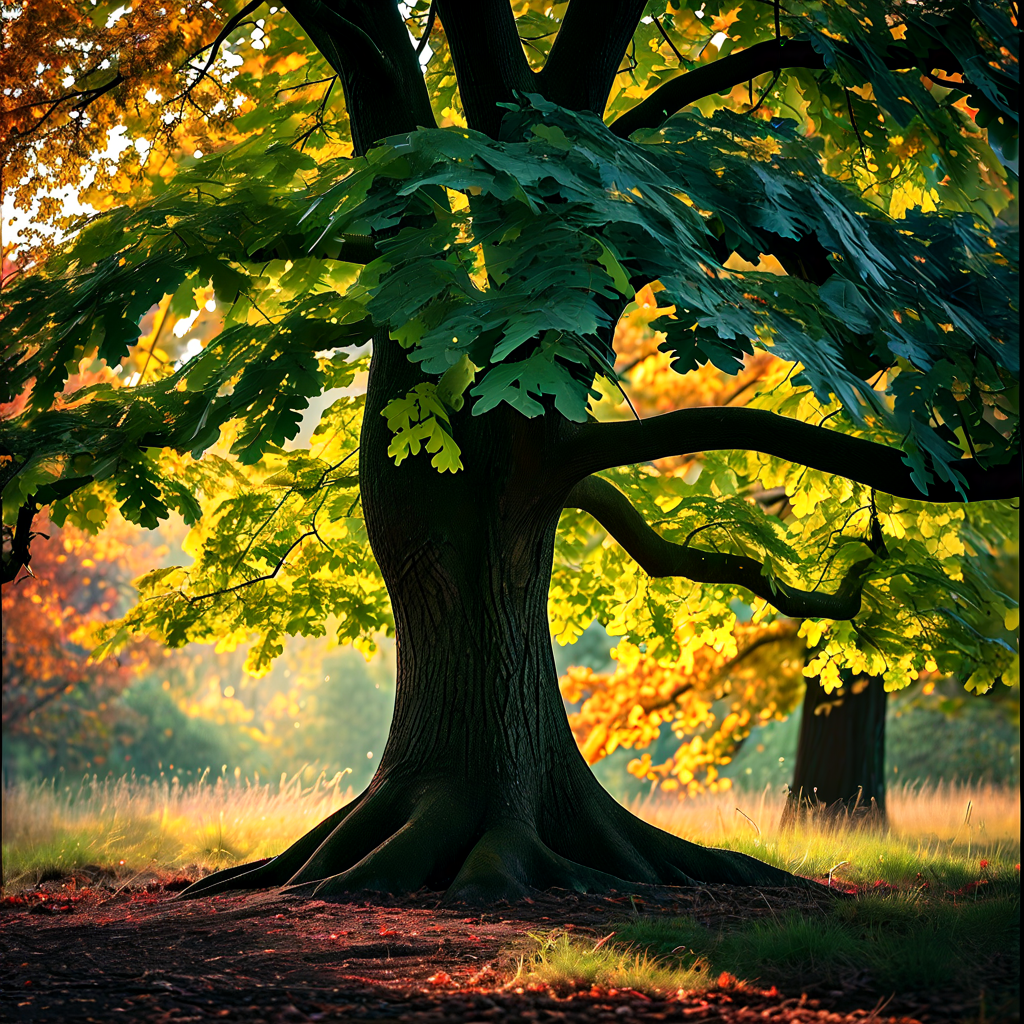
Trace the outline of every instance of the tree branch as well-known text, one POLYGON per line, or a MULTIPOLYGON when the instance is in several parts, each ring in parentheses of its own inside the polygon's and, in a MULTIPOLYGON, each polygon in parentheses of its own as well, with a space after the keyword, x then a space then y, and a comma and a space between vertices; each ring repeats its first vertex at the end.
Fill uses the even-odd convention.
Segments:
POLYGON ((591 476, 575 485, 565 502, 566 507, 576 507, 593 516, 648 574, 655 577, 680 576, 702 583, 742 586, 790 617, 808 617, 850 620, 860 611, 865 576, 875 561, 874 557, 855 562, 834 595, 799 590, 777 579, 771 580, 763 574, 763 564, 745 556, 705 551, 665 540, 649 525, 624 494, 607 481, 591 476))
POLYGON ((23 568, 27 568, 31 560, 31 540, 35 535, 32 531, 33 520, 39 508, 34 501, 29 501, 19 508, 15 527, 3 526, 3 543, 2 566, 0 566, 0 584, 13 582, 23 568))
MULTIPOLYGON (((565 462, 575 482, 599 470, 703 451, 738 449, 756 451, 850 479, 892 495, 918 501, 959 502, 964 499, 950 482, 931 480, 926 494, 916 486, 901 450, 754 408, 706 407, 680 410, 639 421, 584 424, 566 444, 565 462)), ((987 469, 967 458, 954 465, 967 483, 969 501, 1020 497, 1021 491, 1021 469, 1019 459, 1008 465, 987 469)))
POLYGON ((357 155, 361 155, 382 138, 424 126, 435 127, 435 122, 422 72, 408 31, 396 4, 388 0, 329 0, 292 0, 286 6, 340 77, 349 114, 354 148, 357 155))
MULTIPOLYGON (((797 635, 798 623, 790 618, 772 623, 767 630, 751 642, 717 670, 708 681, 712 685, 724 679, 748 657, 759 649, 770 644, 794 639, 797 635)), ((658 694, 652 697, 641 697, 639 702, 647 714, 668 707, 677 701, 679 697, 694 687, 693 677, 688 675, 682 683, 675 687, 667 694, 658 694)))
POLYGON ((250 257, 254 262, 259 263, 277 259, 287 259, 294 260, 311 256, 322 259, 328 259, 364 265, 370 263, 380 255, 372 237, 367 235, 344 234, 334 238, 326 238, 307 251, 305 239, 300 235, 284 235, 275 240, 274 244, 254 251, 250 257))
POLYGON ((514 102, 516 91, 523 93, 535 91, 536 83, 521 44, 509 0, 437 0, 437 8, 450 50, 468 126, 496 138, 504 112, 497 104, 514 102))
POLYGON ((561 106, 576 110, 589 110, 601 116, 614 80, 644 10, 644 0, 572 0, 564 16, 545 65, 538 77, 544 96, 561 106))
MULTIPOLYGON (((642 128, 657 128, 671 115, 705 96, 729 90, 760 75, 783 68, 804 68, 819 70, 825 69, 824 58, 809 41, 784 38, 759 43, 669 80, 643 101, 623 114, 610 125, 610 130, 623 139, 642 128)), ((890 47, 885 56, 885 64, 891 71, 919 66, 936 67, 949 63, 954 58, 944 51, 929 51, 923 60, 904 47, 890 47)), ((851 52, 851 59, 857 59, 856 54, 851 52)))
POLYGON ((185 62, 185 66, 190 66, 192 61, 197 59, 205 50, 209 49, 210 53, 203 67, 199 69, 192 69, 199 71, 196 79, 181 93, 171 99, 168 103, 173 103, 191 92, 202 79, 207 76, 219 52, 221 46, 232 32, 242 24, 249 14, 253 13, 266 0, 251 0, 244 7, 227 21, 212 43, 193 53, 185 62))

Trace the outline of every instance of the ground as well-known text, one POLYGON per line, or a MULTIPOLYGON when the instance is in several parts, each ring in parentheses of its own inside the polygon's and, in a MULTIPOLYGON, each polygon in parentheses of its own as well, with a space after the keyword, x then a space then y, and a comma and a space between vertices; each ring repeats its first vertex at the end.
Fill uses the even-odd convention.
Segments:
POLYGON ((185 880, 122 887, 81 877, 50 880, 19 895, 4 897, 0 914, 3 1018, 12 1021, 202 1021, 207 1019, 282 1022, 361 1019, 468 1022, 500 1021, 787 1021, 991 1021, 1017 1019, 1011 1001, 1013 964, 992 964, 996 977, 1006 975, 1005 995, 984 1007, 958 990, 878 992, 862 970, 825 986, 810 979, 775 986, 770 979, 716 978, 708 990, 647 995, 634 990, 541 985, 516 969, 538 949, 535 936, 560 931, 595 946, 625 920, 687 916, 712 929, 769 920, 781 914, 824 915, 836 898, 825 892, 743 888, 649 888, 642 897, 615 894, 592 896, 556 891, 484 912, 438 907, 438 894, 424 892, 403 898, 366 894, 331 903, 285 898, 269 893, 226 895, 184 902, 173 899, 185 880))

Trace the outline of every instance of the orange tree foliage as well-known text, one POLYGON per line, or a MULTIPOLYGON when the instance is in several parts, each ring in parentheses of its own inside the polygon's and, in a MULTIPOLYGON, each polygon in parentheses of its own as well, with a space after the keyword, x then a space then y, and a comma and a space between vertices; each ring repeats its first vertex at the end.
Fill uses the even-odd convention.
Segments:
POLYGON ((2 721, 5 735, 33 735, 52 747, 58 744, 96 746, 97 737, 109 734, 118 716, 114 700, 150 663, 152 656, 160 657, 159 648, 147 643, 133 645, 114 658, 91 662, 87 656, 97 644, 97 630, 123 612, 136 596, 131 581, 159 555, 152 544, 140 539, 138 528, 118 519, 94 537, 69 525, 62 529, 46 522, 38 525, 30 571, 23 571, 18 580, 4 587, 2 594, 3 629, 2 721))
MULTIPOLYGON (((81 220, 81 206, 65 202, 69 196, 99 211, 136 203, 166 186, 176 173, 219 147, 240 143, 248 133, 245 116, 259 110, 261 94, 276 93, 292 115, 282 127, 288 132, 307 122, 314 149, 338 133, 324 126, 320 105, 325 87, 309 71, 309 58, 294 48, 269 48, 260 3, 237 4, 187 0, 171 5, 147 4, 125 5, 116 0, 100 0, 87 6, 55 0, 30 0, 4 11, 4 45, 0 53, 0 158, 5 188, 17 209, 31 214, 22 227, 16 248, 40 258, 81 220)), ((5 232, 4 256, 16 249, 9 232, 5 232)), ((18 261, 23 267, 30 259, 24 254, 18 261)))

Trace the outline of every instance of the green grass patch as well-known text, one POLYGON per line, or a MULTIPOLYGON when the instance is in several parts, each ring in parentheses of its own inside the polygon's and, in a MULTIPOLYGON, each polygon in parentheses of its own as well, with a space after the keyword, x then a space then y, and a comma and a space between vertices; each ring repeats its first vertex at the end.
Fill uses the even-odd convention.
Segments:
POLYGON ((789 912, 713 930, 690 918, 651 918, 639 915, 615 925, 613 937, 597 947, 561 933, 539 940, 539 951, 522 963, 521 976, 563 989, 593 985, 665 994, 679 990, 699 990, 714 985, 723 972, 746 981, 796 992, 811 984, 840 988, 851 982, 882 994, 952 989, 973 997, 992 985, 1004 991, 1020 984, 1007 974, 992 980, 990 967, 997 958, 1005 966, 1019 959, 1020 892, 1017 877, 995 877, 965 893, 932 897, 924 890, 871 892, 839 902, 824 914, 807 916, 789 912))

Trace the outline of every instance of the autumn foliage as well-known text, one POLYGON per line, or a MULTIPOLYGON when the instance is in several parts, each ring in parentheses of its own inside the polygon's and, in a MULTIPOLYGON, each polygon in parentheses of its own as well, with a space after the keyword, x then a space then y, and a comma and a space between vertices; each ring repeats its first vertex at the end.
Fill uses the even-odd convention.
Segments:
POLYGON ((97 736, 110 731, 117 717, 116 698, 148 665, 159 649, 143 642, 126 649, 118 657, 93 662, 88 656, 97 643, 97 631, 129 606, 135 595, 131 582, 159 553, 132 525, 119 520, 94 537, 71 526, 60 528, 45 520, 39 524, 30 571, 24 571, 18 580, 4 587, 2 597, 3 625, 3 727, 6 735, 34 735, 50 745, 81 742, 87 734, 89 747, 95 746, 97 736))

